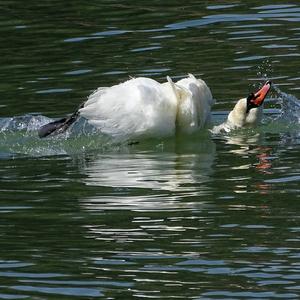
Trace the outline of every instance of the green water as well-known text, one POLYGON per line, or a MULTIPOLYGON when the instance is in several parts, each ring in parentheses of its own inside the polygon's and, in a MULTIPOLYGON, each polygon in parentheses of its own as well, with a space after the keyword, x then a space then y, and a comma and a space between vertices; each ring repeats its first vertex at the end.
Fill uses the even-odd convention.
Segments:
POLYGON ((299 123, 300 39, 300 7, 298 1, 180 1, 53 1, 1 1, 0 6, 0 246, 0 299, 139 299, 300 299, 299 209, 300 191, 299 123), (275 86, 267 102, 264 123, 258 128, 238 131, 229 135, 214 136, 207 130, 188 136, 148 140, 132 145, 116 142, 94 133, 83 121, 68 135, 41 140, 37 136, 37 128, 52 118, 60 117, 72 111, 97 87, 113 85, 134 76, 148 76, 164 82, 167 75, 180 78, 191 72, 206 81, 217 100, 212 121, 220 124, 237 99, 245 96, 267 78, 271 79, 275 86))

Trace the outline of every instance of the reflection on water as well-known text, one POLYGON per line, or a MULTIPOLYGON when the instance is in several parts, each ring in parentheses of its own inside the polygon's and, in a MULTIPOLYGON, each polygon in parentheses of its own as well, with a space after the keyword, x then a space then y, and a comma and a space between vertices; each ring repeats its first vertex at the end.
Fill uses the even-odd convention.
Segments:
POLYGON ((119 193, 123 195, 122 197, 100 196, 96 195, 82 200, 82 204, 84 208, 92 211, 106 209, 130 209, 142 211, 159 210, 157 211, 172 210, 177 208, 189 210, 200 203, 184 202, 181 200, 190 197, 203 196, 211 194, 210 188, 207 183, 211 180, 211 176, 213 172, 212 168, 216 152, 214 142, 203 136, 203 139, 193 144, 193 151, 189 151, 190 144, 186 148, 183 143, 179 148, 175 149, 180 153, 169 152, 137 154, 98 155, 96 159, 92 161, 85 166, 83 171, 87 176, 85 181, 87 185, 112 188, 119 193), (137 191, 132 193, 128 191, 137 191))
POLYGON ((298 1, 275 3, 271 1, 193 1, 132 1, 128 3, 113 0, 66 3, 62 1, 12 1, 1 4, 0 83, 0 238, 0 299, 135 299, 140 298, 171 299, 298 299, 300 295, 299 236, 300 163, 299 158, 299 68, 300 10, 298 1), (174 79, 184 77, 189 72, 206 80, 217 100, 213 121, 220 124, 237 99, 245 96, 266 77, 274 82, 274 89, 266 104, 265 124, 255 129, 240 130, 227 135, 215 136, 206 131, 190 136, 179 136, 166 140, 148 140, 136 145, 120 144, 96 133, 83 120, 65 135, 39 141, 36 133, 38 127, 55 117, 60 117, 72 111, 97 87, 113 85, 134 76, 150 76, 162 82, 168 74, 174 79))
POLYGON ((193 145, 198 154, 185 152, 178 154, 164 152, 158 155, 154 154, 141 154, 99 155, 96 160, 91 162, 84 171, 87 175, 87 184, 91 185, 117 187, 147 188, 155 190, 168 191, 193 191, 193 186, 197 186, 201 187, 201 183, 205 183, 208 177, 212 172, 212 166, 215 154, 215 146, 212 140, 207 139, 193 145), (198 174, 200 170, 204 171, 198 174))

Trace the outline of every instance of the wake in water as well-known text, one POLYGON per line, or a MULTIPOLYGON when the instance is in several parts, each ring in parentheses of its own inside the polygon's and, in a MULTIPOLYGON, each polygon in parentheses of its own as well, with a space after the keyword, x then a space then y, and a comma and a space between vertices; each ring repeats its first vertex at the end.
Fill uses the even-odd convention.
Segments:
MULTIPOLYGON (((83 119, 79 119, 66 133, 41 140, 38 136, 38 131, 40 127, 55 120, 41 115, 32 115, 28 115, 11 117, 7 118, 0 118, 0 158, 8 158, 16 155, 37 156, 60 155, 69 155, 82 153, 86 151, 116 151, 128 149, 128 141, 115 140, 102 134, 83 119)), ((300 102, 295 96, 282 92, 279 88, 274 85, 275 92, 278 96, 269 100, 280 109, 272 110, 266 110, 264 121, 261 130, 278 134, 285 133, 294 140, 299 140, 300 116, 300 102)), ((212 122, 215 124, 220 122, 220 118, 226 118, 227 112, 221 113, 212 113, 212 122)), ((189 138, 185 138, 185 144, 189 138)), ((154 141, 158 144, 158 140, 154 141)))

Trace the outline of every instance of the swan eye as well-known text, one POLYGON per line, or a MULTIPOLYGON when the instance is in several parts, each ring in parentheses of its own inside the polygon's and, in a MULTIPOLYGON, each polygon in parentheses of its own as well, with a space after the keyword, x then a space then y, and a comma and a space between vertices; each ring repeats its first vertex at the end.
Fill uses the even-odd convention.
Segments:
POLYGON ((255 97, 254 93, 250 93, 247 98, 248 101, 250 101, 254 99, 255 97))

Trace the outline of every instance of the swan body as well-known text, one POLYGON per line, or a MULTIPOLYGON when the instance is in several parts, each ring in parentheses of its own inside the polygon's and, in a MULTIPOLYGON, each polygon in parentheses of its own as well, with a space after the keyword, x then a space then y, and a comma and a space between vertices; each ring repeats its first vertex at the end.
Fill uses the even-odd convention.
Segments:
MULTIPOLYGON (((80 117, 87 119, 89 123, 93 125, 103 133, 113 137, 118 137, 125 139, 144 137, 160 137, 173 135, 177 132, 191 133, 204 127, 210 120, 211 108, 215 101, 212 97, 211 91, 204 81, 191 75, 174 83, 168 76, 166 82, 162 84, 152 79, 143 77, 135 78, 111 87, 103 87, 99 88, 89 96, 86 102, 82 103, 78 109, 68 117, 46 124, 40 128, 38 133, 41 139, 51 134, 58 134, 64 132, 80 117)), ((216 133, 229 132, 233 129, 257 125, 262 119, 264 100, 271 87, 271 82, 267 81, 259 91, 252 93, 246 98, 240 99, 229 114, 227 120, 220 125, 213 127, 212 132, 216 133)))
POLYGON ((79 114, 102 132, 111 136, 119 136, 133 138, 142 136, 149 137, 157 137, 173 135, 177 131, 190 133, 204 127, 209 120, 210 116, 211 107, 214 103, 210 89, 203 80, 195 78, 191 73, 188 77, 180 80, 175 83, 167 76, 167 82, 161 84, 153 79, 140 77, 131 79, 123 83, 106 88, 100 88, 90 95, 82 108, 79 109, 79 114))

